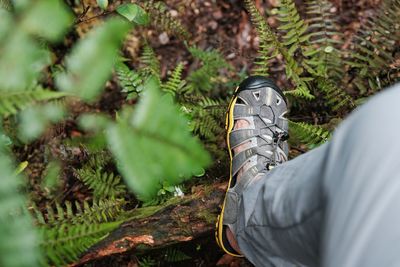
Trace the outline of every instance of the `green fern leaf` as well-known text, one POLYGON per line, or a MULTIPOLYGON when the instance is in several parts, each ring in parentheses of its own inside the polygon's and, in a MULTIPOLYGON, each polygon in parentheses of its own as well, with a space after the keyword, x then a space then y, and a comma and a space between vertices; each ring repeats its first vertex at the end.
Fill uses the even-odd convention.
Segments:
POLYGON ((47 257, 49 264, 56 266, 64 266, 70 263, 77 261, 82 253, 105 237, 108 233, 116 228, 121 222, 113 222, 111 223, 93 224, 87 223, 77 224, 75 225, 63 224, 53 227, 40 227, 39 230, 43 239, 41 245, 47 257))
POLYGON ((191 259, 191 257, 186 254, 180 250, 179 250, 175 248, 169 248, 165 250, 164 257, 164 261, 170 263, 175 263, 185 261, 191 259))
POLYGON ((126 193, 124 184, 122 184, 121 178, 113 173, 105 172, 99 169, 94 170, 92 169, 82 168, 84 169, 76 170, 77 178, 81 181, 91 189, 93 190, 93 195, 98 198, 105 197, 116 197, 126 193))
POLYGON ((122 92, 127 93, 127 99, 132 99, 137 97, 141 92, 142 87, 140 86, 143 82, 143 80, 139 74, 129 69, 129 67, 125 64, 121 62, 117 62, 114 67, 117 78, 117 80, 122 92))
POLYGON ((316 78, 316 83, 319 89, 323 93, 328 105, 331 106, 334 111, 336 111, 345 108, 352 110, 355 106, 354 102, 350 95, 348 95, 346 91, 335 86, 335 84, 331 81, 327 79, 320 77, 322 78, 316 78))
POLYGON ((143 76, 153 75, 159 79, 160 79, 160 63, 154 51, 151 47, 147 42, 145 42, 142 53, 140 59, 141 62, 143 66, 143 69, 141 69, 141 72, 143 76))
POLYGON ((358 75, 354 83, 361 92, 365 92, 368 86, 372 91, 381 89, 386 86, 385 79, 381 79, 390 67, 390 64, 394 61, 393 52, 396 47, 396 42, 400 41, 400 34, 398 30, 400 26, 398 18, 400 14, 400 1, 396 0, 384 0, 381 5, 375 16, 369 18, 365 24, 363 24, 353 39, 353 45, 356 49, 350 52, 350 56, 349 65, 358 71, 358 75))
POLYGON ((270 61, 274 58, 279 54, 279 50, 273 45, 279 42, 269 26, 254 4, 253 0, 244 0, 247 9, 250 15, 251 20, 257 31, 259 38, 259 57, 255 61, 256 67, 254 71, 253 75, 269 76, 269 67, 270 61))
POLYGON ((110 126, 107 132, 107 136, 111 150, 118 161, 117 165, 129 187, 135 192, 137 197, 144 201, 149 201, 156 196, 164 181, 171 185, 178 185, 184 180, 190 178, 193 173, 197 173, 209 163, 209 156, 202 147, 199 141, 192 137, 188 129, 188 122, 179 109, 173 102, 170 95, 161 95, 157 80, 153 78, 146 89, 146 93, 138 105, 134 117, 131 109, 125 109, 116 124, 110 126))
POLYGON ((68 201, 64 201, 65 208, 63 208, 57 201, 55 205, 55 209, 50 205, 46 203, 46 210, 42 213, 34 203, 31 207, 32 212, 36 220, 36 224, 49 227, 64 224, 98 223, 110 222, 114 221, 125 213, 123 206, 127 203, 121 199, 101 199, 99 200, 95 200, 90 203, 86 201, 81 204, 75 201, 74 205, 68 201))
POLYGON ((189 32, 187 30, 178 19, 174 18, 170 13, 165 3, 161 1, 149 0, 143 4, 143 8, 149 13, 151 18, 150 20, 152 24, 156 28, 169 32, 181 39, 188 41, 190 36, 189 32))
POLYGON ((113 198, 122 195, 126 193, 126 189, 119 176, 113 174, 115 173, 105 171, 104 167, 107 163, 108 157, 103 153, 99 153, 92 156, 88 163, 83 166, 82 168, 75 171, 76 177, 92 190, 95 198, 102 198, 109 197, 113 198))
POLYGON ((290 134, 295 137, 310 148, 312 148, 321 144, 327 141, 330 137, 330 132, 326 130, 319 126, 312 125, 302 122, 297 122, 289 121, 289 124, 290 134))
POLYGON ((325 77, 330 77, 338 81, 342 80, 344 76, 344 70, 342 62, 342 54, 337 47, 342 44, 341 39, 333 38, 334 36, 338 37, 342 37, 342 34, 338 30, 337 22, 330 11, 333 5, 327 0, 306 0, 306 12, 308 16, 310 42, 313 46, 309 47, 306 52, 310 58, 308 64, 313 66, 319 75, 325 77))
POLYGON ((283 38, 283 44, 288 47, 288 53, 291 57, 299 48, 303 55, 303 52, 302 46, 307 45, 309 40, 309 35, 305 35, 308 29, 307 25, 304 21, 300 16, 293 1, 294 0, 281 0, 279 3, 278 15, 278 19, 283 25, 277 28, 285 31, 283 38))
POLYGON ((185 81, 182 80, 182 73, 184 66, 182 63, 179 63, 176 68, 175 68, 166 82, 162 85, 162 89, 167 92, 173 95, 174 96, 181 91, 185 84, 185 81))
MULTIPOLYGON (((277 36, 268 25, 254 4, 253 0, 245 0, 246 8, 250 14, 251 20, 256 27, 260 37, 261 59, 256 61, 256 65, 258 65, 257 74, 261 74, 267 76, 268 64, 270 59, 280 54, 282 55, 286 62, 285 68, 287 77, 292 80, 297 88, 291 94, 298 97, 303 97, 307 99, 311 99, 315 97, 310 93, 307 82, 310 78, 308 77, 301 77, 304 71, 299 65, 291 53, 296 42, 290 42, 292 34, 302 35, 305 28, 304 23, 296 14, 294 14, 296 23, 303 24, 298 27, 290 24, 290 27, 294 27, 290 34, 287 32, 287 44, 290 45, 288 50, 284 44, 280 42, 277 36)), ((285 12, 289 12, 289 7, 292 13, 295 7, 286 0, 284 0, 285 5, 287 5, 285 12)), ((281 21, 285 22, 290 19, 281 15, 281 21)), ((309 71, 312 68, 305 66, 309 71)), ((282 9, 280 13, 285 13, 282 9)))
POLYGON ((196 47, 188 47, 189 50, 193 57, 199 59, 203 65, 200 68, 190 73, 190 74, 187 78, 189 88, 189 91, 208 92, 215 87, 214 86, 215 82, 219 75, 219 70, 225 68, 229 69, 231 67, 225 60, 219 52, 215 50, 204 51, 196 47))
POLYGON ((49 100, 60 98, 69 94, 62 92, 52 91, 47 89, 43 89, 37 86, 34 90, 12 91, 0 91, 0 116, 6 117, 15 114, 36 102, 44 101, 49 100))

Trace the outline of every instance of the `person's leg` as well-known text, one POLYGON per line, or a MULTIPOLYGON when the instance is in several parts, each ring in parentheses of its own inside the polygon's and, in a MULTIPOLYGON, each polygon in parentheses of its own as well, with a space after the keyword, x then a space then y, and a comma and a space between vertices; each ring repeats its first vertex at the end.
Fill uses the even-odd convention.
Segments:
POLYGON ((400 143, 399 139, 400 127, 400 83, 373 98, 352 115, 340 126, 333 139, 327 155, 328 160, 324 175, 323 186, 327 201, 325 221, 322 242, 322 267, 353 267, 400 266, 400 143))
POLYGON ((255 266, 318 266, 319 260, 319 250, 320 236, 324 206, 324 201, 322 191, 322 175, 325 167, 328 145, 326 144, 294 159, 274 168, 263 177, 251 184, 243 194, 236 236, 241 251, 255 266))
POLYGON ((321 266, 328 267, 347 266, 351 267, 394 266, 400 266, 400 253, 397 253, 400 242, 400 155, 400 143, 397 138, 400 127, 400 87, 390 89, 374 98, 345 120, 336 132, 330 142, 322 146, 277 167, 247 187, 242 196, 237 229, 235 233, 240 249, 249 260, 258 266, 321 266))

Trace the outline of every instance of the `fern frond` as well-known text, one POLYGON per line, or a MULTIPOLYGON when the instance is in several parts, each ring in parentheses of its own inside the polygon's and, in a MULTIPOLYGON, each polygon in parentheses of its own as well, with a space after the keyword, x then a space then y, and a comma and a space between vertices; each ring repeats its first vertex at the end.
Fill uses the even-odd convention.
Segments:
POLYGON ((312 125, 302 122, 297 122, 289 121, 289 124, 290 134, 294 136, 304 144, 311 148, 312 148, 321 144, 327 141, 330 137, 330 132, 324 129, 320 126, 312 125))
POLYGON ((111 223, 94 224, 84 223, 75 225, 63 224, 51 228, 47 227, 40 227, 39 231, 42 237, 42 241, 41 245, 47 257, 49 264, 56 266, 64 266, 70 263, 78 261, 80 255, 90 247, 104 238, 107 234, 118 226, 121 222, 113 222, 111 223))
POLYGON ((284 42, 283 43, 288 49, 289 56, 293 56, 298 49, 304 57, 302 46, 308 45, 309 38, 310 36, 306 34, 308 27, 304 20, 300 16, 293 0, 281 0, 279 3, 278 15, 278 19, 282 25, 278 29, 285 31, 283 38, 284 42))
POLYGON ((328 105, 331 106, 334 111, 336 111, 345 108, 352 110, 355 106, 354 102, 352 98, 347 92, 342 89, 338 88, 333 82, 327 79, 320 77, 315 80, 317 85, 319 89, 323 93, 328 105))
POLYGON ((94 197, 99 198, 111 197, 113 198, 126 193, 126 187, 122 182, 120 176, 114 174, 114 173, 105 171, 104 168, 110 159, 108 154, 104 153, 98 153, 91 156, 89 160, 81 169, 75 170, 76 177, 92 190, 94 197))
POLYGON ((190 73, 191 74, 187 77, 188 85, 191 91, 204 92, 208 92, 214 87, 215 81, 219 75, 219 70, 223 68, 228 68, 232 67, 229 65, 218 51, 214 50, 205 51, 193 46, 188 48, 193 57, 199 59, 203 65, 200 68, 190 73))
POLYGON ((367 21, 360 29, 353 39, 353 44, 355 48, 355 52, 350 52, 350 58, 349 65, 358 71, 358 76, 354 82, 360 91, 364 91, 365 85, 374 90, 382 89, 385 85, 380 78, 381 74, 387 70, 394 59, 393 52, 396 48, 395 44, 400 40, 400 35, 399 31, 400 25, 398 18, 400 15, 400 0, 384 0, 375 16, 368 19, 367 21), (367 85, 364 81, 368 81, 367 85))
POLYGON ((31 208, 31 209, 38 225, 47 226, 55 226, 63 224, 99 223, 111 222, 116 220, 120 215, 124 213, 123 206, 127 203, 122 199, 101 199, 91 202, 85 201, 81 204, 77 202, 73 204, 68 201, 64 202, 65 207, 62 207, 57 201, 54 207, 48 204, 46 206, 46 210, 42 213, 34 203, 31 208))
POLYGON ((222 100, 207 98, 209 97, 202 97, 197 103, 193 105, 188 107, 187 109, 190 114, 191 118, 190 124, 193 132, 198 135, 207 139, 208 140, 213 140, 217 136, 221 134, 223 130, 223 124, 222 126, 223 118, 225 111, 226 104, 222 100))
POLYGON ((175 248, 169 248, 165 250, 164 257, 164 261, 170 263, 175 263, 180 262, 191 259, 191 257, 186 254, 180 250, 179 250, 175 248))
POLYGON ((150 45, 146 42, 145 42, 142 53, 140 59, 140 61, 144 67, 141 71, 145 76, 148 75, 153 75, 160 79, 160 72, 161 74, 160 67, 160 63, 154 51, 150 45))
POLYGON ((262 43, 261 50, 264 55, 262 55, 262 59, 267 61, 261 62, 260 64, 256 63, 262 68, 259 67, 257 73, 261 74, 262 72, 266 71, 268 67, 269 59, 279 54, 281 54, 285 60, 286 64, 285 68, 287 77, 292 80, 297 88, 291 94, 295 96, 301 97, 305 97, 307 99, 311 99, 315 97, 310 93, 307 83, 311 78, 307 77, 301 77, 304 71, 304 70, 297 62, 291 54, 292 53, 291 49, 290 52, 279 40, 277 36, 268 25, 265 20, 256 7, 253 0, 245 0, 246 8, 250 15, 251 19, 253 23, 256 27, 261 39, 263 39, 262 43), (272 52, 268 52, 271 48, 272 52))
POLYGON ((316 70, 318 74, 324 77, 330 77, 339 80, 343 79, 344 73, 344 69, 342 65, 342 52, 336 47, 342 43, 341 39, 334 38, 333 36, 342 37, 342 34, 337 30, 338 28, 337 23, 334 17, 330 12, 332 5, 328 0, 306 0, 306 12, 308 16, 310 42, 314 47, 313 51, 307 51, 311 59, 309 62, 316 70))
POLYGON ((170 76, 166 82, 162 85, 162 89, 167 92, 173 95, 173 96, 182 89, 185 84, 185 81, 182 80, 182 74, 184 66, 182 63, 179 63, 175 69, 172 72, 170 76))
POLYGON ((155 28, 159 28, 164 31, 171 33, 179 38, 183 40, 188 40, 190 36, 189 32, 187 30, 178 19, 174 18, 170 13, 166 4, 161 1, 147 0, 143 5, 143 9, 150 14, 152 24, 155 28))
POLYGON ((118 83, 121 88, 121 91, 128 94, 127 98, 129 99, 136 98, 141 91, 141 86, 140 86, 143 82, 143 80, 138 73, 137 73, 132 70, 130 70, 128 66, 122 62, 118 61, 116 63, 114 67, 117 78, 118 83))
POLYGON ((44 101, 49 100, 56 99, 69 95, 64 92, 52 91, 47 89, 43 89, 38 87, 32 90, 14 91, 0 91, 0 116, 6 117, 18 113, 18 112, 36 102, 44 101))
POLYGON ((310 100, 312 100, 314 97, 310 92, 308 88, 306 87, 300 86, 296 88, 296 89, 288 91, 284 91, 285 95, 291 95, 296 97, 305 99, 310 100))
POLYGON ((106 172, 100 169, 94 169, 83 168, 76 171, 76 177, 92 190, 94 197, 98 198, 107 197, 116 197, 126 193, 126 189, 125 185, 121 182, 121 177, 111 172, 111 173, 106 172))
POLYGON ((258 58, 256 58, 254 63, 256 66, 253 75, 269 76, 269 67, 270 61, 274 58, 279 54, 279 50, 273 45, 278 41, 275 35, 270 28, 264 18, 260 13, 254 4, 253 0, 244 0, 248 13, 249 11, 251 21, 255 27, 259 37, 259 54, 258 58))

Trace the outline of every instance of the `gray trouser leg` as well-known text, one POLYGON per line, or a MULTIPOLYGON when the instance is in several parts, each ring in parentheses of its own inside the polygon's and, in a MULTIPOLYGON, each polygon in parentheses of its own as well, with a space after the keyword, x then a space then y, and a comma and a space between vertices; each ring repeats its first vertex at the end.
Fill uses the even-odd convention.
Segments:
POLYGON ((247 258, 257 266, 312 266, 335 267, 365 267, 400 266, 400 143, 399 139, 400 127, 400 85, 373 98, 345 120, 335 133, 331 141, 324 145, 277 167, 250 185, 243 194, 241 202, 236 235, 240 248, 247 258))

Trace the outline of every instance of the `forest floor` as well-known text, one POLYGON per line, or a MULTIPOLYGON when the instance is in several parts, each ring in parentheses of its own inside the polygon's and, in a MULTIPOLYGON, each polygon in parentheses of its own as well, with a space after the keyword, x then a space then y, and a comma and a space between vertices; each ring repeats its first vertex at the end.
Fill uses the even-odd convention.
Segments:
MULTIPOLYGON (((256 55, 258 44, 258 38, 243 7, 242 1, 236 0, 193 0, 189 1, 175 0, 167 0, 171 14, 178 16, 191 34, 191 41, 202 49, 217 49, 233 67, 232 77, 239 72, 248 72, 256 55)), ((56 135, 62 138, 81 135, 74 120, 70 120, 48 134, 48 138, 25 147, 19 151, 21 161, 27 160, 29 164, 27 169, 33 190, 40 191, 38 182, 43 170, 45 159, 45 149, 53 150, 52 154, 64 159, 64 163, 72 167, 79 164, 80 157, 84 157, 84 150, 77 147, 71 150, 62 150, 55 139, 52 138, 56 135)), ((181 243, 175 247, 190 257, 190 259, 177 263, 166 264, 161 262, 165 249, 155 250, 146 255, 150 261, 154 261, 157 266, 252 266, 244 260, 237 260, 223 254, 218 248, 214 240, 214 236, 210 235, 187 243, 181 243)), ((341 28, 340 31, 346 36, 344 45, 348 45, 352 36, 359 26, 361 21, 379 5, 380 0, 332 0, 334 7, 331 11, 336 17, 341 28)), ((191 62, 190 55, 182 42, 164 32, 149 31, 150 42, 161 62, 161 70, 163 78, 167 75, 167 71, 176 66, 178 62, 188 62, 190 67, 195 67, 196 62, 191 62)), ((112 110, 117 106, 121 105, 122 96, 107 91, 105 95, 96 105, 90 107, 72 102, 73 110, 78 114, 83 110, 92 109, 112 110)), ((72 177, 71 170, 67 168, 63 171, 66 181, 65 189, 60 197, 64 199, 85 199, 86 193, 82 187, 76 187, 68 176, 72 177)), ((86 266, 138 266, 136 256, 127 254, 102 260, 86 266)), ((206 179, 212 179, 211 183, 225 179, 228 175, 227 163, 217 162, 211 172, 206 175, 206 179)), ((256 0, 257 6, 262 10, 269 10, 277 6, 277 0, 256 0)), ((286 87, 287 83, 280 74, 282 69, 278 61, 275 67, 272 71, 279 86, 286 87)), ((272 16, 267 20, 273 27, 277 22, 276 17, 272 16)), ((304 9, 301 1, 296 1, 300 11, 304 9)), ((131 47, 132 54, 137 53, 137 47, 131 47)), ((32 194, 33 197, 39 198, 37 194, 32 194)), ((224 145, 220 144, 222 150, 224 145)))

